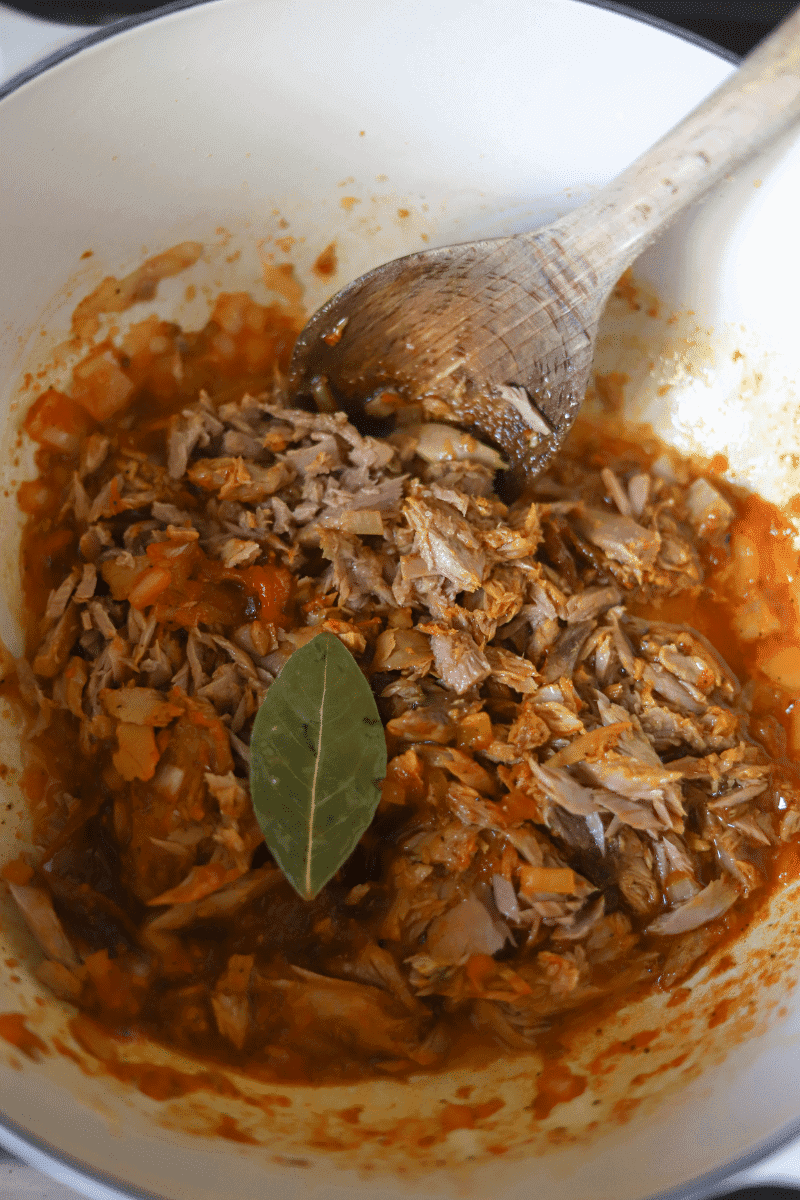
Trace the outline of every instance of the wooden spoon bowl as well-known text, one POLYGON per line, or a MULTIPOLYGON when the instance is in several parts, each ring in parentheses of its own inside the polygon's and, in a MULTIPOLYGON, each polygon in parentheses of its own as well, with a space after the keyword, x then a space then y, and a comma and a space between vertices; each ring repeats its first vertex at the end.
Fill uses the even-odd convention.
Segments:
POLYGON ((449 422, 472 430, 501 449, 509 463, 512 487, 519 490, 547 464, 574 420, 588 384, 599 318, 616 280, 652 239, 689 204, 697 200, 717 181, 800 118, 800 8, 747 57, 742 66, 686 118, 585 205, 535 232, 423 251, 384 264, 346 286, 313 315, 297 340, 289 380, 298 397, 328 394, 355 419, 379 392, 390 389, 404 402, 420 406, 423 419, 449 422))

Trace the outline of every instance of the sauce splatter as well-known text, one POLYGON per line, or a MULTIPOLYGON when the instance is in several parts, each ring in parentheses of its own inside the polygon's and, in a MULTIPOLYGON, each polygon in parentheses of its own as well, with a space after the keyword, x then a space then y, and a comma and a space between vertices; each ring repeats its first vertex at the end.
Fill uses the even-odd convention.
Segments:
POLYGON ((205 1091, 218 1096, 235 1099, 243 1095, 221 1071, 183 1072, 169 1066, 147 1062, 125 1062, 113 1050, 113 1035, 90 1019, 82 1016, 69 1021, 69 1027, 76 1041, 90 1054, 99 1060, 108 1074, 122 1082, 130 1083, 149 1098, 160 1101, 174 1100, 198 1092, 205 1091))
POLYGON ((593 1074, 605 1074, 614 1069, 614 1065, 606 1060, 619 1056, 638 1052, 644 1050, 649 1050, 650 1045, 660 1036, 660 1030, 649 1030, 640 1032, 627 1040, 614 1040, 599 1053, 590 1064, 589 1069, 593 1074))
POLYGON ((466 1105, 448 1104, 444 1106, 439 1116, 439 1121, 443 1130, 447 1132, 458 1129, 473 1129, 479 1121, 489 1118, 504 1107, 504 1101, 498 1097, 476 1105, 466 1105))
POLYGON ((713 1028, 724 1023, 729 1018, 733 1002, 732 998, 728 998, 722 1000, 714 1006, 710 1017, 708 1021, 708 1027, 713 1028))
POLYGON ((338 1114, 341 1119, 347 1123, 354 1125, 359 1124, 360 1116, 364 1109, 364 1105, 354 1105, 350 1107, 342 1110, 338 1114))
POLYGON ((245 1131, 241 1129, 235 1119, 228 1115, 222 1115, 212 1131, 217 1135, 228 1140, 247 1145, 259 1145, 258 1141, 245 1131))
POLYGON ((50 1053, 48 1047, 37 1035, 27 1028, 25 1023, 27 1019, 26 1014, 20 1013, 1 1013, 0 1018, 0 1037, 13 1046, 29 1058, 35 1061, 39 1055, 46 1055, 50 1053))
POLYGON ((322 251, 315 261, 314 265, 314 269, 316 273, 324 277, 329 277, 335 274, 338 268, 338 263, 336 251, 336 243, 332 242, 322 251))
POLYGON ((537 1080, 537 1092, 531 1107, 537 1122, 547 1118, 555 1106, 572 1100, 583 1094, 588 1082, 586 1076, 573 1073, 567 1065, 557 1060, 546 1060, 543 1069, 537 1080))
POLYGON ((641 1086, 649 1080, 676 1069, 683 1065, 689 1057, 689 1052, 686 1051, 661 1065, 652 1071, 640 1073, 633 1077, 631 1081, 631 1086, 641 1086))

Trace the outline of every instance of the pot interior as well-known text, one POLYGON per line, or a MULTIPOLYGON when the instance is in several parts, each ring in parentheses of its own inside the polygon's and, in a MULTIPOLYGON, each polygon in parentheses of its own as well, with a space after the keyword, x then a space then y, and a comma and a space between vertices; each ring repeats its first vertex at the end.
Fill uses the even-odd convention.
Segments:
MULTIPOLYGON (((531 228, 579 204, 725 77, 730 66, 701 48, 611 11, 566 0, 373 4, 358 2, 333 11, 323 0, 219 0, 159 17, 81 50, 0 102, 6 174, 0 273, 3 295, 0 363, 3 565, 0 581, 0 634, 14 654, 21 649, 16 486, 32 473, 29 448, 19 437, 20 418, 44 377, 58 381, 70 369, 69 322, 77 301, 108 275, 123 276, 148 256, 188 239, 204 243, 200 260, 124 316, 134 322, 155 311, 192 329, 203 325, 218 290, 298 301, 278 267, 291 262, 307 312, 367 268, 414 249, 531 228), (334 243, 335 274, 314 269, 321 252, 334 243)), ((0 1077, 8 1139, 45 1167, 60 1159, 106 1183, 182 1200, 211 1200, 224 1191, 242 1200, 273 1194, 382 1195, 528 1195, 532 1182, 555 1200, 629 1200, 666 1191, 746 1156, 775 1137, 800 1115, 800 1087, 790 1051, 798 1039, 796 885, 790 881, 738 943, 726 970, 712 959, 681 999, 657 993, 576 1044, 569 1068, 591 1084, 542 1121, 531 1114, 540 1060, 502 1058, 480 1071, 330 1088, 268 1088, 241 1077, 181 1089, 175 1080, 208 1071, 196 1062, 136 1040, 95 1049, 118 1064, 113 1078, 69 1032, 69 1011, 40 987, 31 972, 38 953, 4 892, 0 899, 0 1011, 20 1013, 45 1048, 28 1056, 0 1042, 0 1077), (609 1055, 601 1071, 589 1069, 603 1049, 616 1044, 650 1049, 609 1055), (250 1142, 225 1140, 221 1117, 232 1117, 250 1142), (178 1091, 167 1095, 141 1064, 158 1067, 178 1091)), ((800 265, 793 204, 800 185, 800 146, 790 137, 674 226, 638 263, 639 296, 658 295, 658 305, 613 301, 602 328, 596 369, 625 375, 622 416, 647 425, 683 454, 727 458, 726 476, 784 506, 800 491, 800 437, 796 420, 800 356, 789 286, 800 265)), ((28 843, 27 804, 19 787, 21 726, 2 705, 0 859, 15 857, 28 843)))

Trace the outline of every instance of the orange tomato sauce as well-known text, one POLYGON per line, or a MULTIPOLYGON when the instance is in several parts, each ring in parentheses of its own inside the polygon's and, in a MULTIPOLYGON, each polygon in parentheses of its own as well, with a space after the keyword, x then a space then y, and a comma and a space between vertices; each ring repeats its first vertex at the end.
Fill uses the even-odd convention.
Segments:
MULTIPOLYGON (((30 408, 24 427, 37 444, 38 478, 21 486, 18 501, 27 518, 22 547, 23 585, 32 638, 51 589, 59 584, 76 560, 76 530, 59 519, 64 490, 69 486, 80 441, 100 430, 110 433, 124 450, 147 456, 161 443, 170 418, 205 389, 216 404, 262 390, 276 370, 286 370, 297 327, 294 319, 238 294, 220 296, 204 329, 192 334, 152 317, 133 326, 118 344, 108 341, 90 351, 77 369, 72 396, 48 388, 30 408), (108 411, 108 395, 124 399, 117 411, 108 411)), ((789 787, 796 783, 795 755, 800 749, 800 633, 795 583, 800 569, 789 523, 775 507, 755 496, 747 496, 714 480, 737 512, 727 542, 707 554, 705 581, 692 593, 639 608, 642 615, 693 627, 708 637, 740 677, 753 679, 752 733, 779 763, 789 787)), ((132 606, 150 607, 162 629, 189 629, 199 624, 259 619, 281 625, 292 624, 294 603, 290 574, 277 564, 227 568, 194 545, 176 560, 166 560, 166 543, 155 543, 127 582, 132 606)), ((22 778, 36 820, 45 818, 54 781, 66 781, 80 801, 58 844, 64 844, 73 830, 113 801, 111 789, 96 765, 74 753, 77 722, 59 713, 49 729, 36 740, 36 757, 22 778)), ((537 1081, 532 1111, 538 1120, 585 1090, 587 1077, 573 1073, 563 1060, 572 1035, 589 1028, 621 1005, 620 994, 594 1008, 560 1016, 558 1031, 542 1038, 545 1066, 537 1081)), ((197 979, 217 968, 220 961, 252 936, 281 939, 275 931, 283 922, 294 939, 310 944, 333 911, 323 895, 311 907, 285 889, 270 915, 268 932, 237 928, 230 945, 192 944, 197 979)), ((112 1028, 135 1018, 156 1038, 169 1015, 143 1012, 106 950, 100 949, 85 962, 98 996, 97 1018, 112 1028)), ((166 1069, 127 1066, 106 1052, 107 1070, 155 1098, 164 1099, 222 1085, 214 1072, 188 1075, 166 1069)), ((647 469, 663 450, 662 445, 604 431, 599 452, 597 428, 577 425, 570 453, 629 461, 647 469)), ((453 1015, 457 1050, 450 1060, 479 1063, 494 1054, 486 1038, 457 1013, 453 1015)), ((717 945, 732 941, 756 915, 770 892, 765 887, 714 924, 717 945)), ((289 1053, 282 1064, 254 1064, 253 1071, 268 1079, 322 1081, 321 1070, 289 1053)), ((500 963, 475 955, 466 972, 478 996, 495 987, 514 989, 514 979, 496 976, 500 963)), ((423 782, 397 764, 384 783, 384 798, 421 796, 423 782)), ((4 1015, 0 1034, 28 1054, 42 1045, 12 1014, 4 1015)), ((773 857, 773 884, 800 875, 800 853, 790 844, 773 857)), ((394 835, 390 823, 366 837, 362 858, 377 856, 394 835)), ((443 1118, 450 1129, 471 1128, 476 1115, 466 1106, 453 1106, 443 1118)), ((463 731, 464 746, 479 750, 489 735, 479 722, 463 731)), ((87 1051, 102 1056, 83 1016, 74 1024, 87 1051)), ((623 998, 631 1003, 659 982, 656 976, 623 998)), ((250 1140, 232 1124, 216 1131, 236 1141, 250 1140)), ((111 891, 109 919, 125 929, 111 891)), ((225 1053, 216 1045, 206 1048, 207 1058, 225 1062, 225 1053)), ((527 801, 522 794, 509 793, 505 802, 509 808, 527 801)), ((197 502, 188 490, 180 501, 190 511, 197 502)), ((23 877, 24 863, 6 876, 14 882, 23 877)), ((621 1042, 607 1053, 626 1053, 621 1042)), ((336 1063, 330 1063, 328 1078, 336 1077, 336 1063)))

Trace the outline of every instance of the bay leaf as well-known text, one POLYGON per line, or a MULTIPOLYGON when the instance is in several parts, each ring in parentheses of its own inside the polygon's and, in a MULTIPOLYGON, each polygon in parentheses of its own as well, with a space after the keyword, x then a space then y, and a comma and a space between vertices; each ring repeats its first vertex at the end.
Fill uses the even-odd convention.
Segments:
POLYGON ((255 719, 251 737, 250 787, 255 813, 271 853, 291 884, 302 897, 312 899, 348 858, 374 816, 387 763, 385 734, 370 686, 352 656, 336 636, 324 631, 293 653, 268 691, 255 719))

